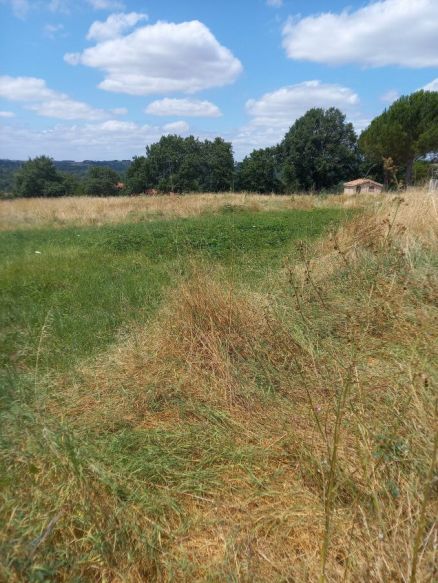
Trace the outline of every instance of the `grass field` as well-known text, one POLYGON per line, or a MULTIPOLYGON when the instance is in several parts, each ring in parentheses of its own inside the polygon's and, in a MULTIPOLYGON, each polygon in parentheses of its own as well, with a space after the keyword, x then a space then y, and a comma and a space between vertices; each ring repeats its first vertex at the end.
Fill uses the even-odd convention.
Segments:
POLYGON ((259 197, 242 195, 0 202, 1 375, 0 412, 0 579, 13 582, 268 581, 434 581, 437 577, 437 342, 437 212, 434 200, 412 192, 405 200, 299 197, 259 197))

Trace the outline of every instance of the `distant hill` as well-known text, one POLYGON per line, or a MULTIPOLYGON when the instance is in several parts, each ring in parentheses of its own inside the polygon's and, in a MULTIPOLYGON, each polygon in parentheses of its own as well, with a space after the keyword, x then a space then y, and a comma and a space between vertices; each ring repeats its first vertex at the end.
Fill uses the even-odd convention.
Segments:
MULTIPOLYGON (((95 166, 109 167, 121 175, 124 174, 131 164, 131 160, 122 160, 100 161, 85 160, 81 162, 67 160, 53 162, 59 171, 72 174, 80 178, 85 175, 90 167, 95 166)), ((0 192, 8 192, 12 191, 15 174, 19 169, 23 165, 24 161, 4 159, 0 159, 0 192)))

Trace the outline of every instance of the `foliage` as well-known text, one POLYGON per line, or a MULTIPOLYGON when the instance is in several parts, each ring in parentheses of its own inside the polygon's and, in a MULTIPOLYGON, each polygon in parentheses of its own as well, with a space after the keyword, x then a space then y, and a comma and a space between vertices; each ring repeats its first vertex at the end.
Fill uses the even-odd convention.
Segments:
POLYGON ((88 171, 83 184, 84 193, 93 196, 114 196, 118 194, 117 185, 120 179, 117 173, 109 167, 92 166, 88 171))
POLYGON ((283 162, 283 178, 288 191, 304 190, 308 191, 313 190, 318 191, 335 187, 342 181, 353 177, 357 175, 360 160, 357 146, 357 139, 352 124, 345 121, 345 115, 335 108, 324 109, 314 108, 297 120, 286 134, 281 144, 281 154, 283 162))
MULTIPOLYGON (((434 92, 421 90, 410 95, 401 97, 380 115, 373 120, 368 128, 361 134, 359 142, 360 148, 368 158, 376 163, 382 164, 384 159, 391 158, 397 166, 404 171, 406 185, 411 185, 413 178, 413 165, 416 158, 438 151, 438 92, 434 92)), ((385 176, 385 182, 389 183, 389 175, 385 176)))
POLYGON ((66 186, 62 175, 56 169, 52 159, 46 156, 41 156, 34 159, 31 159, 24 164, 17 173, 15 179, 15 183, 14 194, 19 197, 54 197, 66 195, 66 186))
POLYGON ((278 193, 282 191, 282 182, 280 178, 281 174, 280 167, 279 151, 278 147, 267 148, 255 150, 240 163, 237 168, 237 190, 265 193, 278 193))
POLYGON ((217 137, 214 141, 205 140, 203 142, 192 136, 185 138, 174 135, 161 137, 159 142, 146 147, 146 156, 134 158, 133 163, 127 173, 127 188, 130 193, 139 193, 151 188, 158 189, 163 192, 221 192, 231 189, 233 181, 234 163, 231 144, 217 137))

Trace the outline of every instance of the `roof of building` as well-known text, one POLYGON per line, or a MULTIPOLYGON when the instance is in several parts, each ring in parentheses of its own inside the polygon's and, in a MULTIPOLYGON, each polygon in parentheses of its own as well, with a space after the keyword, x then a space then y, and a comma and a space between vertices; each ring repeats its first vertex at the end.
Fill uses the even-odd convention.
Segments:
POLYGON ((373 180, 365 178, 361 178, 359 179, 355 179, 355 180, 344 183, 344 186, 354 186, 363 185, 369 183, 381 187, 383 187, 383 185, 373 180))

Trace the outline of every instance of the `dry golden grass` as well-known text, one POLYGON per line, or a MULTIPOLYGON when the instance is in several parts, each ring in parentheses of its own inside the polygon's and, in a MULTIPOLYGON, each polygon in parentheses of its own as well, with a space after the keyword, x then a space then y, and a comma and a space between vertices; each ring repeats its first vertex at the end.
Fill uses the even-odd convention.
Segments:
MULTIPOLYGON (((76 558, 74 572, 59 570, 56 580, 128 581, 224 581, 431 582, 437 579, 437 492, 432 479, 436 471, 436 392, 437 282, 429 255, 437 251, 437 219, 430 199, 378 203, 315 247, 301 250, 301 263, 279 273, 269 295, 232 287, 222 274, 203 266, 192 266, 192 275, 173 292, 151 325, 124 332, 115 346, 78 370, 75 378, 51 379, 57 389, 50 393, 43 413, 82 434, 110 434, 124 428, 133 436, 153 435, 170 441, 142 471, 146 449, 137 451, 129 440, 125 446, 127 458, 140 455, 140 460, 117 486, 111 486, 116 467, 108 475, 99 464, 82 461, 79 444, 72 462, 64 461, 61 444, 52 439, 45 419, 42 444, 51 449, 64 465, 52 466, 43 462, 32 470, 33 489, 19 488, 21 509, 29 506, 28 496, 39 497, 41 515, 57 499, 57 525, 50 528, 51 544, 76 558), (188 462, 176 475, 165 464, 188 462), (94 542, 102 535, 102 552, 94 542), (202 478, 204 471, 214 473, 210 478, 202 478)), ((14 517, 12 509, 5 536, 14 537, 14 517)), ((185 212, 203 212, 187 197, 185 212)), ((16 556, 27 555, 17 540, 16 556)), ((210 211, 217 200, 203 200, 210 211)), ((255 199, 258 204, 272 204, 271 199, 255 199)), ((299 204, 284 197, 278 204, 299 204)), ((30 515, 24 520, 31 521, 42 517, 30 515)))
POLYGON ((105 198, 93 197, 67 197, 51 199, 40 198, 7 200, 0 201, 0 230, 9 230, 30 228, 96 225, 111 223, 136 222, 151 220, 198 216, 207 212, 217 212, 226 205, 239 206, 251 211, 298 209, 307 209, 338 206, 349 208, 361 207, 376 198, 371 196, 355 197, 347 195, 321 197, 305 195, 281 196, 238 193, 222 194, 207 194, 176 196, 163 196, 109 197, 105 198))

